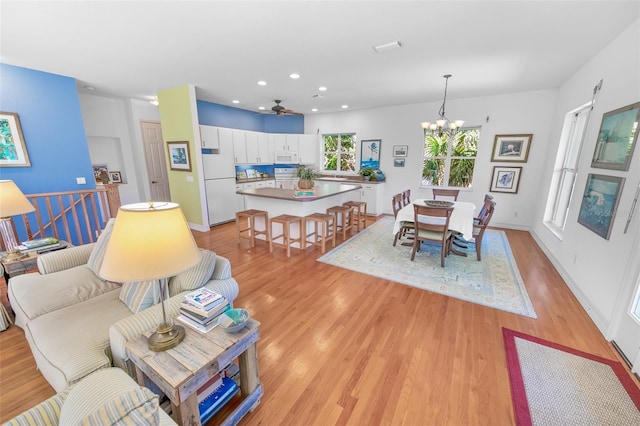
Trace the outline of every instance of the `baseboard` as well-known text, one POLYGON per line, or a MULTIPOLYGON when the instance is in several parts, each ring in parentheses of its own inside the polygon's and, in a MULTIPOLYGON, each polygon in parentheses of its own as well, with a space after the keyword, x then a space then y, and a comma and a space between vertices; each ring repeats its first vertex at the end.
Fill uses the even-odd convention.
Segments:
POLYGON ((609 327, 609 323, 599 310, 592 305, 589 300, 555 256, 550 251, 535 232, 528 230, 538 245, 553 265, 576 298, 606 340, 611 340, 607 335, 607 331, 609 327))

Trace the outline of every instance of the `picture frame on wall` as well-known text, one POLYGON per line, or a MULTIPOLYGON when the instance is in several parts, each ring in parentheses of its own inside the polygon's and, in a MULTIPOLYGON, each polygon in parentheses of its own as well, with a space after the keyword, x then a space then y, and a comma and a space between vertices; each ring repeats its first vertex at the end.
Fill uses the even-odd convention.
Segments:
POLYGON ((640 122, 640 102, 632 104, 603 114, 597 141, 591 166, 595 168, 611 169, 616 170, 629 170, 631 160, 638 137, 637 123, 640 122))
POLYGON ((508 135, 495 135, 491 162, 527 162, 532 138, 533 134, 512 134, 508 135))
POLYGON ((490 188, 490 192, 514 193, 514 194, 518 192, 520 177, 521 177, 522 167, 508 167, 494 166, 491 184, 490 188))
POLYGON ((589 174, 587 180, 578 216, 578 222, 603 238, 607 240, 610 238, 612 228, 620 195, 624 186, 625 178, 621 177, 611 176, 596 174, 589 174))
POLYGON ((170 169, 178 171, 191 171, 191 165, 190 156, 189 145, 187 141, 173 141, 167 142, 168 156, 169 154, 170 169))
POLYGON ((378 139, 374 140, 361 140, 361 146, 360 169, 364 168, 368 168, 379 169, 380 165, 380 160, 381 140, 378 139))
POLYGON ((396 157, 407 157, 408 149, 408 145, 394 145, 393 148, 393 156, 396 157))
POLYGON ((109 178, 112 184, 113 183, 123 183, 121 173, 120 171, 110 171, 109 174, 109 178))
POLYGON ((105 164, 94 164, 92 166, 95 182, 98 184, 105 184, 110 182, 109 177, 108 170, 108 166, 105 164))
POLYGON ((9 112, 0 112, 0 167, 30 167, 31 165, 18 114, 9 112))

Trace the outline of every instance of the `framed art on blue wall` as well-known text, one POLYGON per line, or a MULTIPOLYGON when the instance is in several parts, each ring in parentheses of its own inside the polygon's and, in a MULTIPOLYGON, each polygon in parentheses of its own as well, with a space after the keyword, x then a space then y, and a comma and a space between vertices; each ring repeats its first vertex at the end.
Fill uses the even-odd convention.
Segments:
POLYGON ((379 169, 380 165, 380 154, 381 140, 361 140, 361 147, 360 168, 368 168, 379 169))
POLYGON ((626 178, 594 174, 589 174, 587 180, 578 217, 578 222, 595 233, 608 240, 610 236, 612 226, 621 192, 626 178))
POLYGON ((18 115, 19 114, 6 112, 0 112, 0 167, 29 167, 31 166, 18 115))

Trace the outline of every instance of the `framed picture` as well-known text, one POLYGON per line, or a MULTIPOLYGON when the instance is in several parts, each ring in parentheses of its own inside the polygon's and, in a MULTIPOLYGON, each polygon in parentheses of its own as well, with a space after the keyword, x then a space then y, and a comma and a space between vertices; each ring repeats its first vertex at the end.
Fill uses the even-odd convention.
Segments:
POLYGON ((92 165, 93 170, 94 178, 97 184, 104 184, 109 183, 109 179, 108 168, 106 164, 96 164, 92 165))
POLYGON ((603 238, 608 240, 610 236, 612 225, 614 220, 619 199, 626 178, 593 174, 589 174, 587 180, 578 217, 578 222, 603 238))
POLYGON ((404 167, 405 165, 405 159, 403 158, 394 158, 394 167, 404 167))
POLYGON ((407 157, 408 147, 407 145, 394 145, 393 150, 393 156, 396 157, 407 157))
POLYGON ((599 168, 619 170, 629 170, 630 163, 638 136, 638 131, 637 127, 640 120, 640 102, 602 114, 603 116, 591 166, 595 168, 599 168))
POLYGON ((496 162, 527 162, 531 142, 532 138, 532 134, 516 134, 512 135, 495 135, 492 157, 491 161, 496 162))
POLYGON ((380 154, 381 140, 361 140, 361 154, 360 169, 368 167, 375 169, 379 169, 380 163, 380 154))
POLYGON ((109 174, 109 178, 112 184, 113 183, 122 183, 122 177, 120 171, 110 171, 109 174))
POLYGON ((19 114, 6 112, 0 112, 0 167, 29 167, 31 166, 22 131, 18 115, 19 114))
POLYGON ((521 175, 522 167, 506 167, 494 166, 492 180, 490 188, 490 192, 517 193, 518 191, 520 177, 521 175))
POLYGON ((167 147, 169 156, 170 166, 171 170, 187 171, 191 171, 190 154, 189 149, 189 145, 187 141, 181 141, 177 142, 167 142, 167 147))

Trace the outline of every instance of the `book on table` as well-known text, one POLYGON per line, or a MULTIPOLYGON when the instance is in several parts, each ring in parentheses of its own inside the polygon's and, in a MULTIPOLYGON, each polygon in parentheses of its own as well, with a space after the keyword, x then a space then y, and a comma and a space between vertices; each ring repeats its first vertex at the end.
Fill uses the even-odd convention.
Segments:
POLYGON ((213 415, 221 409, 224 404, 232 398, 240 389, 236 382, 232 379, 228 377, 222 377, 222 384, 213 392, 202 400, 198 405, 201 423, 203 424, 210 420, 213 415))
POLYGON ((226 298, 222 297, 215 302, 207 306, 207 308, 202 308, 194 304, 185 298, 181 304, 181 309, 200 315, 204 317, 210 317, 216 314, 216 311, 220 310, 224 305, 228 303, 226 298))
POLYGON ((198 322, 186 316, 181 312, 176 318, 176 320, 188 326, 193 329, 202 333, 206 333, 210 331, 218 325, 217 321, 215 320, 205 325, 198 322))
POLYGON ((180 309, 180 313, 185 316, 201 324, 205 325, 214 320, 222 313, 229 309, 230 305, 227 303, 225 303, 213 310, 207 315, 203 315, 191 311, 182 307, 180 309))
POLYGON ((33 240, 23 241, 22 244, 24 246, 28 249, 40 248, 46 246, 59 243, 59 239, 51 237, 45 237, 47 238, 36 239, 38 240, 33 240))
POLYGON ((224 297, 224 296, 205 287, 200 288, 187 294, 184 298, 192 304, 202 309, 208 310, 206 309, 213 304, 217 304, 220 299, 224 297))

